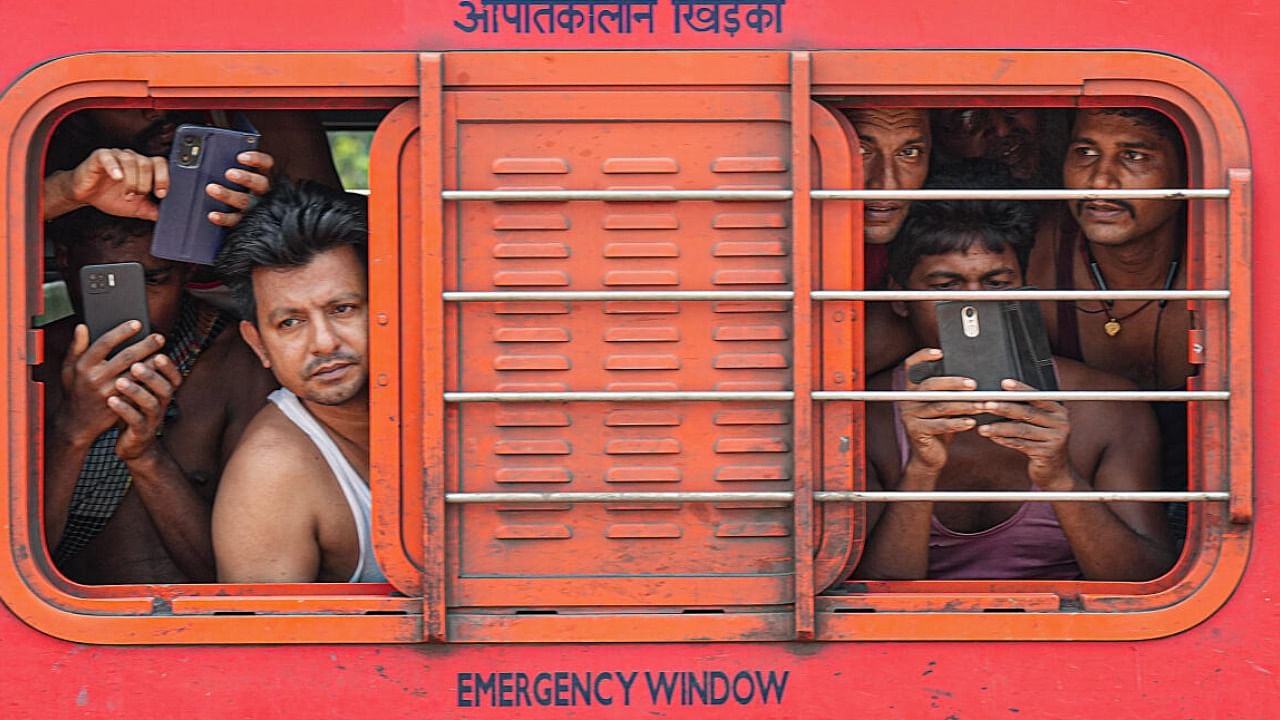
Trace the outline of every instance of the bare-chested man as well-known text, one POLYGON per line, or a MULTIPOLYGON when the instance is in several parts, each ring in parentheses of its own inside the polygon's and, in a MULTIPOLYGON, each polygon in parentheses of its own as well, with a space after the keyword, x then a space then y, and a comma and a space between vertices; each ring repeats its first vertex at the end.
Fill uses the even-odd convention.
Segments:
POLYGON ((85 207, 50 224, 48 232, 55 245, 57 266, 77 305, 79 269, 87 264, 136 261, 145 267, 148 313, 155 333, 111 358, 109 354, 138 328, 125 323, 90 344, 88 330, 75 316, 46 327, 48 355, 35 374, 46 386, 45 535, 60 571, 72 579, 87 584, 211 581, 215 577, 209 521, 219 474, 241 432, 274 385, 238 337, 229 317, 183 292, 191 266, 150 256, 152 222, 106 215, 85 207))
POLYGON ((283 386, 249 426, 225 473, 215 507, 213 529, 219 579, 226 582, 371 582, 384 580, 372 550, 369 482, 367 224, 356 202, 313 185, 284 185, 265 198, 232 234, 217 263, 242 313, 241 334, 283 386))
MULTIPOLYGON (((1098 200, 1066 202, 1070 217, 1043 224, 1030 265, 1029 283, 1042 288, 1123 290, 1185 288, 1185 244, 1184 203, 1173 200, 1098 200)), ((1146 389, 1182 388, 1194 369, 1187 361, 1187 332, 1192 321, 1184 303, 1151 301, 1080 302, 1045 305, 1046 321, 1057 353, 1117 374, 1146 389)), ((1167 117, 1150 109, 1098 109, 1078 112, 1062 170, 1067 189, 1132 189, 1185 187, 1185 153, 1180 133, 1167 117)))
MULTIPOLYGON (((870 487, 901 491, 997 490, 1002 491, 1136 491, 1157 489, 1156 428, 1149 408, 1143 403, 953 402, 870 403, 868 413, 868 474, 870 487), (1008 419, 978 427, 974 415, 986 412, 1008 419)), ((885 503, 878 513, 855 577, 870 579, 1028 579, 1032 578, 1138 580, 1153 578, 1168 570, 1173 560, 1162 505, 1146 503, 909 503, 885 503)), ((1031 207, 1011 201, 952 201, 919 203, 891 247, 891 271, 899 286, 919 290, 986 290, 1016 288, 1023 283, 1022 269, 1033 238, 1036 215, 1031 207)), ((908 317, 924 347, 909 357, 903 368, 878 375, 869 382, 870 388, 951 391, 975 389, 969 378, 933 377, 916 386, 907 382, 905 369, 923 361, 941 359, 933 302, 895 304, 896 310, 908 317)), ((1067 390, 1123 390, 1133 385, 1110 374, 1062 358, 1056 359, 1060 387, 1067 390)), ((1026 385, 1006 379, 1005 390, 1028 390, 1026 385)))

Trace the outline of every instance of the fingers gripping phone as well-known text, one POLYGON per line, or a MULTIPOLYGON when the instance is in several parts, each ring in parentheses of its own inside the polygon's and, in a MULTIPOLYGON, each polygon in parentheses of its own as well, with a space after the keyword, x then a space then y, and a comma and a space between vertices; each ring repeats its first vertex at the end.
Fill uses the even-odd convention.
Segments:
POLYGON ((177 128, 169 159, 170 189, 159 205, 159 217, 154 234, 151 253, 157 257, 200 264, 212 264, 222 244, 225 229, 210 222, 207 215, 212 211, 225 212, 231 208, 207 195, 206 186, 210 183, 229 185, 224 173, 231 168, 248 169, 235 159, 241 152, 258 149, 260 137, 256 132, 185 124, 177 128))
POLYGON ((84 319, 89 330, 91 343, 125 321, 136 320, 141 321, 141 329, 118 345, 110 352, 109 357, 113 357, 123 349, 146 338, 151 332, 147 307, 145 275, 143 266, 136 262, 87 265, 80 269, 80 293, 84 319))
MULTIPOLYGON (((1038 303, 1031 301, 1004 301, 943 301, 936 305, 939 333, 943 359, 926 367, 919 365, 912 368, 912 381, 919 382, 928 376, 939 375, 973 378, 979 391, 1002 390, 1001 382, 1008 377, 1040 390, 1058 390, 1058 385, 1050 346, 1038 303)), ((983 414, 976 417, 980 425, 1006 419, 992 414, 983 414)))

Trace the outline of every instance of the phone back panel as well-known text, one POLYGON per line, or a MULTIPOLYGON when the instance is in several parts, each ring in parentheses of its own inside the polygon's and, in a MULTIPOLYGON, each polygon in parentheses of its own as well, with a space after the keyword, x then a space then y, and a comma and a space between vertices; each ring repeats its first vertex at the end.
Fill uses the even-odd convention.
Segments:
POLYGON ((1013 357, 1013 339, 1002 301, 981 301, 961 302, 947 301, 936 304, 940 341, 944 355, 943 366, 945 375, 971 378, 976 381, 978 390, 1000 390, 1002 379, 1018 377, 1018 368, 1013 357))
POLYGON ((136 262, 121 263, 86 265, 80 269, 80 291, 84 320, 89 329, 91 341, 95 341, 104 334, 124 322, 138 319, 142 324, 142 329, 112 350, 111 357, 127 346, 142 340, 151 332, 147 307, 144 266, 136 262))
POLYGON ((235 159, 240 152, 258 149, 259 136, 254 133, 197 125, 182 125, 177 130, 169 159, 170 187, 166 197, 160 203, 158 220, 153 237, 152 254, 158 257, 192 263, 212 264, 221 246, 225 231, 207 220, 208 212, 229 210, 226 205, 208 196, 205 189, 210 182, 226 185, 225 172, 231 168, 245 168, 235 159))
POLYGON ((1058 388, 1051 350, 1038 303, 1030 301, 948 301, 938 303, 937 310, 941 346, 944 353, 943 366, 945 374, 972 378, 977 382, 979 390, 998 390, 1003 379, 1012 377, 1040 390, 1054 390, 1058 388))

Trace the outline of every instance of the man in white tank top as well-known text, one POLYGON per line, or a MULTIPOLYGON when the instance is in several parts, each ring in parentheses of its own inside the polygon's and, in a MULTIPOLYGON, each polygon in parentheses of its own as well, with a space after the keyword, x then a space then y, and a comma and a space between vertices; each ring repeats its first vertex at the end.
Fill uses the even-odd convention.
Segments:
POLYGON ((367 267, 367 225, 357 201, 318 186, 282 184, 247 215, 220 255, 218 265, 245 320, 240 323, 241 335, 283 387, 271 395, 272 402, 252 420, 226 469, 214 507, 213 538, 220 582, 384 582, 373 553, 369 491, 367 267))

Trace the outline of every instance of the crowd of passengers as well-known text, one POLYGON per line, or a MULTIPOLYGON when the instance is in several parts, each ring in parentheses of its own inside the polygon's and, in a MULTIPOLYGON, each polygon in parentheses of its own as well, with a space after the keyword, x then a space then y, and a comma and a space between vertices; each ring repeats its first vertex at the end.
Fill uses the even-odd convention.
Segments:
MULTIPOLYGON (((127 322, 92 342, 78 314, 46 327, 46 358, 35 374, 46 386, 44 531, 56 566, 69 578, 84 584, 204 582, 358 582, 384 579, 373 555, 369 486, 367 226, 363 197, 342 193, 321 126, 303 112, 255 112, 263 145, 206 192, 229 207, 207 219, 231 229, 213 274, 149 254, 154 221, 169 184, 167 159, 178 122, 212 120, 144 109, 82 110, 58 127, 47 158, 43 205, 57 268, 77 304, 79 268, 97 263, 138 261, 145 269, 152 335, 115 353, 141 327, 127 322)), ((1013 200, 891 201, 863 205, 865 286, 870 289, 985 290, 1023 287, 1112 290, 1185 288, 1185 206, 1176 200, 1098 200, 1033 203, 1013 200)), ((887 490, 1134 491, 1186 488, 1184 407, 1128 402, 956 402, 868 403, 867 428, 868 487, 887 490), (977 414, 1000 419, 979 425, 977 414)), ((1065 187, 1075 189, 1177 188, 1187 184, 1182 135, 1167 117, 1147 109, 865 108, 846 111, 860 144, 866 187, 873 189, 1065 187)), ((1163 574, 1174 562, 1179 514, 1156 503, 1046 502, 897 502, 870 505, 869 536, 854 579, 975 578, 1143 580, 1163 574)), ((1061 390, 1181 389, 1193 369, 1186 356, 1191 316, 1183 302, 1121 300, 1045 303, 1044 312, 1061 390)), ((932 302, 868 303, 868 388, 959 392, 976 387, 969 378, 939 376, 912 383, 912 366, 942 359, 932 302)), ((1031 390, 1011 378, 1004 389, 1031 390)))

